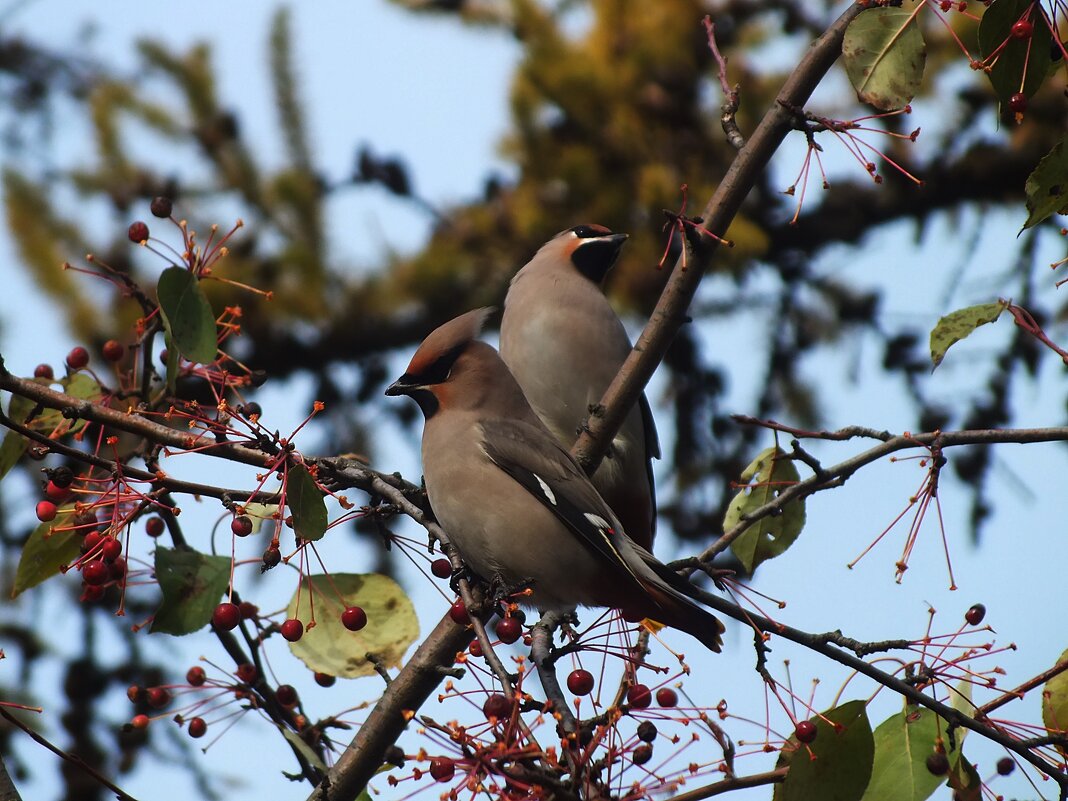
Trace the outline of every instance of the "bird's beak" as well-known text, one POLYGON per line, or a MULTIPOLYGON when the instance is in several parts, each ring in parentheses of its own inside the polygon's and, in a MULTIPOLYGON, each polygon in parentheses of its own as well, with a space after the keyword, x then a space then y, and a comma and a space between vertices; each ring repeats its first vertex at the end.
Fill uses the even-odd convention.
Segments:
POLYGON ((384 394, 388 396, 396 396, 409 394, 413 388, 410 377, 406 374, 400 377, 385 390, 384 394))

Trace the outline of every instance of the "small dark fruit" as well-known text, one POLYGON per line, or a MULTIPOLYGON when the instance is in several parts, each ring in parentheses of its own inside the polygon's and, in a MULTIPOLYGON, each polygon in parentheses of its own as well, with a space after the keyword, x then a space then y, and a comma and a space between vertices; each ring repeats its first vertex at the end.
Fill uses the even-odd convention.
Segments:
POLYGON ((663 687, 657 690, 656 697, 658 705, 665 708, 672 708, 678 705, 678 696, 675 690, 667 687, 663 687))
POLYGON ((440 558, 435 560, 431 564, 431 571, 434 576, 444 579, 452 577, 452 567, 450 561, 445 558, 440 558))
POLYGON ((320 686, 325 687, 332 687, 336 682, 336 677, 330 674, 319 672, 314 672, 314 681, 320 686))
POLYGON ((506 617, 499 622, 496 627, 496 632, 497 636, 503 643, 508 644, 516 642, 522 635, 522 625, 519 620, 513 617, 506 617))
POLYGON ((206 674, 203 668, 199 666, 193 666, 187 671, 186 678, 187 683, 194 687, 198 687, 204 685, 206 681, 206 674))
POLYGON ((109 536, 103 539, 101 547, 101 554, 104 560, 108 562, 113 562, 122 555, 122 543, 113 537, 109 536))
POLYGON ((251 663, 241 663, 236 669, 235 674, 239 680, 247 684, 252 684, 256 679, 258 674, 255 666, 251 663))
POLYGON ((144 689, 138 685, 130 685, 127 690, 127 696, 131 703, 137 703, 142 700, 144 693, 144 689))
POLYGON ((653 722, 648 720, 641 722, 637 728, 637 738, 643 742, 650 743, 654 741, 658 734, 657 728, 653 722))
POLYGON ((1015 768, 1015 761, 1010 757, 1003 757, 996 762, 996 769, 998 774, 1004 776, 1011 774, 1015 768))
POLYGON ((294 642, 300 640, 304 632, 304 624, 298 619, 293 618, 285 620, 280 627, 281 634, 287 641, 294 642))
POLYGON ((631 756, 632 762, 636 765, 642 765, 648 763, 651 759, 653 755, 653 749, 651 744, 644 743, 634 749, 631 756))
POLYGON ((150 203, 150 210, 154 217, 166 219, 171 216, 173 209, 173 204, 171 198, 164 196, 155 196, 150 203))
POLYGON ((251 620, 257 618, 259 615, 259 607, 255 604, 249 601, 243 601, 239 604, 239 608, 242 620, 251 620))
POLYGON ((171 700, 171 694, 169 690, 163 687, 152 687, 147 690, 147 698, 148 704, 154 708, 159 709, 165 707, 171 700))
POLYGON ((567 676, 567 686, 570 692, 577 696, 584 696, 592 692, 595 683, 593 675, 589 671, 582 669, 575 669, 567 676))
POLYGON ((188 733, 190 737, 195 738, 203 737, 207 731, 207 725, 203 718, 195 717, 188 721, 188 733))
POLYGON ((68 489, 74 481, 75 475, 72 469, 64 465, 53 470, 50 475, 50 483, 56 487, 62 489, 68 489))
POLYGON ((213 611, 212 620, 213 625, 218 629, 224 631, 229 631, 234 629, 240 621, 240 609, 236 604, 229 602, 222 602, 217 605, 213 611))
POLYGON ((37 503, 36 508, 36 517, 42 522, 49 522, 55 519, 57 512, 57 507, 52 501, 46 500, 42 500, 37 503))
POLYGON ((262 416, 262 409, 259 403, 253 401, 238 407, 238 412, 248 418, 257 417, 262 416))
POLYGON ((52 366, 45 363, 43 363, 36 366, 34 372, 34 378, 43 378, 50 379, 54 378, 54 372, 52 366))
POLYGON ((468 625, 470 622, 470 617, 462 600, 458 598, 451 606, 448 613, 453 622, 459 625, 468 625))
POLYGON ((106 341, 102 347, 102 354, 107 361, 112 362, 117 362, 121 360, 125 354, 125 346, 116 340, 112 339, 106 341))
POLYGON ((88 351, 83 346, 76 346, 70 351, 66 357, 66 363, 71 369, 76 370, 82 369, 88 365, 90 359, 88 351))
POLYGON ((129 226, 128 231, 128 238, 132 243, 139 244, 149 238, 149 229, 146 223, 142 221, 136 221, 129 226))
POLYGON ((158 517, 151 517, 146 522, 146 533, 151 537, 155 538, 160 536, 164 533, 165 527, 164 521, 158 517))
POLYGON ((483 711, 487 718, 504 718, 510 716, 512 709, 512 704, 507 697, 501 694, 491 694, 483 704, 483 711))
POLYGON ((926 766, 928 770, 932 775, 941 776, 948 773, 950 766, 949 761, 945 753, 936 751, 928 755, 926 759, 926 766))
POLYGON ((250 535, 253 529, 253 522, 248 516, 242 515, 234 518, 231 523, 231 530, 236 536, 243 537, 250 535))
POLYGON ((281 560, 281 555, 278 547, 268 547, 264 552, 263 557, 262 557, 265 568, 269 569, 278 565, 281 560))
POLYGON ((816 739, 817 733, 817 726, 811 721, 806 720, 796 723, 795 736, 799 742, 806 744, 810 744, 816 739))
POLYGON ((468 648, 469 653, 473 656, 477 657, 481 657, 483 653, 482 647, 479 641, 476 639, 471 641, 468 648))
POLYGON ((986 612, 986 606, 980 603, 972 606, 965 612, 965 619, 968 624, 975 626, 980 625, 985 618, 986 612))
POLYGON ((1021 114, 1026 111, 1028 104, 1028 99, 1026 95, 1022 93, 1015 93, 1010 98, 1008 103, 1010 110, 1016 113, 1021 114))
POLYGON ((367 616, 365 611, 359 606, 350 606, 344 610, 341 616, 341 621, 344 627, 351 631, 358 631, 364 628, 367 623, 367 616))
POLYGON ((452 759, 445 757, 439 757, 431 760, 430 765, 429 772, 432 778, 439 782, 446 782, 451 780, 455 774, 455 764, 452 759))
POLYGON ((1021 19, 1012 25, 1011 30, 1011 34, 1014 38, 1021 39, 1027 39, 1031 37, 1033 32, 1033 26, 1030 21, 1021 19))
POLYGON ((627 694, 627 702, 633 707, 639 709, 644 709, 650 707, 652 700, 652 694, 649 688, 643 684, 635 684, 628 689, 627 694))
POLYGON ((102 561, 94 561, 84 565, 82 572, 82 578, 85 584, 92 586, 100 586, 106 583, 110 578, 110 571, 108 566, 102 561))
POLYGON ((283 684, 278 686, 275 693, 278 701, 283 707, 291 708, 297 705, 299 699, 296 689, 291 685, 283 684))

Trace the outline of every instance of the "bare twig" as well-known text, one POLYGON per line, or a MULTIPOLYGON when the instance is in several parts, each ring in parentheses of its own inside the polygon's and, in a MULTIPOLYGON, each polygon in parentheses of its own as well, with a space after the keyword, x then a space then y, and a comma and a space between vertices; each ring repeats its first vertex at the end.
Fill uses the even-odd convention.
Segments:
POLYGON ((736 83, 732 89, 727 79, 727 59, 721 55, 715 39, 715 27, 710 17, 706 15, 703 20, 706 31, 709 47, 717 63, 720 83, 724 98, 724 102, 721 106, 721 124, 729 144, 737 150, 741 150, 745 145, 745 139, 738 126, 736 116, 739 106, 739 87, 736 83))
POLYGON ((672 801, 698 801, 735 790, 783 782, 788 772, 788 768, 779 768, 763 773, 737 777, 731 777, 691 791, 674 795, 672 801))

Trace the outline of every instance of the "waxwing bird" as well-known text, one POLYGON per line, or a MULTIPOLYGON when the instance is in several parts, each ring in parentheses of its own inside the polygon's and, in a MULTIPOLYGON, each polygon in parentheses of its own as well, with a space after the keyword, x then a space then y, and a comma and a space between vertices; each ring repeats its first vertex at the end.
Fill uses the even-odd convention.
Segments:
MULTIPOLYGON (((513 278, 506 299, 500 333, 500 353, 537 415, 565 448, 571 448, 592 405, 598 403, 630 352, 632 346, 623 325, 602 292, 602 283, 627 237, 598 225, 579 225, 554 236, 513 278)), ((661 455, 650 406, 643 392, 638 405, 631 410, 591 480, 636 543, 651 551, 655 531, 656 509, 651 460, 661 455)))
POLYGON ((494 348, 476 339, 489 310, 481 308, 458 317, 433 331, 418 348, 405 373, 385 391, 387 395, 408 395, 417 402, 425 417, 422 450, 425 484, 434 513, 469 568, 499 589, 530 589, 524 602, 544 612, 573 610, 577 606, 614 607, 684 630, 715 651, 720 650, 723 627, 719 620, 691 599, 692 587, 626 536, 618 519, 579 466, 533 412, 520 387, 494 348))

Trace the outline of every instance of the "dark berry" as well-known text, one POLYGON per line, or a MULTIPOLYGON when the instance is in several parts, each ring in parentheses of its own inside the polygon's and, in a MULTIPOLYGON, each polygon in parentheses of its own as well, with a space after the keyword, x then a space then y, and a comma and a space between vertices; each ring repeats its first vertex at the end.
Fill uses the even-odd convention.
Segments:
POLYGON ((656 699, 659 706, 666 708, 672 708, 678 705, 678 696, 674 689, 663 687, 657 690, 656 699))
POLYGON ((449 610, 449 615, 453 622, 459 625, 468 625, 470 622, 470 617, 462 600, 458 599, 451 606, 449 610))
POLYGON ((131 726, 136 729, 146 729, 150 722, 149 716, 143 714, 138 714, 133 717, 131 721, 131 726))
POLYGON ((195 717, 188 721, 188 733, 190 737, 197 738, 203 737, 207 730, 207 725, 203 718, 195 717))
POLYGON ((206 681, 206 674, 203 668, 199 666, 193 666, 187 671, 186 678, 187 683, 194 687, 202 686, 206 681))
POLYGON ((212 620, 213 625, 218 629, 224 631, 234 630, 240 621, 240 612, 239 608, 236 604, 228 602, 222 602, 217 605, 213 611, 212 620))
POLYGON ((481 657, 483 653, 482 647, 479 641, 476 639, 469 644, 468 650, 471 655, 477 657, 481 657))
POLYGON ((627 694, 627 700, 630 706, 639 709, 644 709, 650 707, 652 700, 652 694, 649 688, 643 684, 635 684, 628 689, 627 694))
POLYGON ((636 765, 642 765, 648 763, 651 759, 653 755, 653 749, 651 745, 647 743, 643 743, 643 744, 635 748, 631 756, 632 762, 636 765))
POLYGON ((814 741, 817 735, 817 727, 812 721, 806 720, 796 723, 795 736, 799 742, 808 744, 814 741))
POLYGON ((1027 39, 1031 37, 1033 32, 1033 26, 1031 22, 1027 20, 1019 20, 1011 27, 1011 34, 1014 38, 1021 39, 1027 39))
POLYGON ((42 500, 37 503, 36 508, 36 517, 42 522, 49 522, 55 519, 57 512, 57 507, 52 501, 42 500))
POLYGON ((487 718, 496 718, 500 719, 510 716, 512 709, 512 704, 507 697, 501 694, 491 694, 484 703, 483 707, 483 711, 487 718))
POLYGON ((297 692, 293 686, 286 684, 281 684, 277 689, 275 694, 278 701, 283 707, 290 708, 295 707, 299 700, 297 692))
POLYGON ((50 481, 55 487, 65 489, 70 487, 73 482, 75 476, 73 471, 68 467, 64 465, 57 468, 50 473, 50 481))
POLYGON ((255 666, 251 663, 242 663, 237 667, 235 672, 238 679, 247 684, 251 684, 257 679, 257 671, 255 666))
POLYGON ((117 362, 121 360, 125 354, 125 346, 116 340, 112 339, 106 341, 102 347, 102 354, 107 361, 112 362, 117 362))
POLYGON ((1011 111, 1021 114, 1028 108, 1028 99, 1026 95, 1022 93, 1015 93, 1010 98, 1008 104, 1011 111))
POLYGON ((52 366, 45 363, 43 363, 36 366, 34 372, 34 378, 41 378, 50 379, 54 378, 54 372, 52 366))
POLYGON ((173 208, 173 204, 170 198, 163 196, 158 196, 153 198, 150 204, 150 211, 155 217, 165 219, 171 216, 173 208))
POLYGON ((171 694, 168 689, 161 687, 154 687, 147 690, 147 698, 148 704, 154 708, 159 709, 165 707, 171 700, 171 694))
POLYGON ((950 766, 949 761, 945 753, 936 751, 928 755, 926 759, 926 766, 928 770, 932 775, 941 776, 946 774, 949 770, 950 766))
POLYGON ((643 742, 650 743, 654 741, 658 734, 657 726, 651 721, 642 721, 637 728, 637 738, 643 742))
POLYGON ((299 619, 286 619, 281 625, 280 630, 282 635, 287 641, 294 642, 300 640, 304 632, 304 625, 299 619))
POLYGON ((116 538, 108 536, 103 541, 101 548, 101 554, 104 560, 111 562, 115 561, 122 553, 122 544, 116 538))
POLYGON ((341 621, 344 627, 351 631, 358 631, 364 628, 367 623, 367 616, 364 610, 358 606, 350 606, 345 609, 341 616, 341 621))
POLYGON ((164 521, 158 517, 151 517, 146 522, 146 532, 149 536, 154 538, 160 536, 164 533, 165 527, 164 521))
POLYGON ((508 644, 516 642, 522 635, 522 625, 515 617, 506 617, 497 624, 496 629, 497 636, 503 643, 508 644))
POLYGON ((100 561, 94 561, 85 565, 82 570, 82 576, 83 580, 87 585, 96 586, 100 586, 106 583, 110 578, 110 572, 108 566, 100 561))
POLYGON ((266 568, 272 568, 278 565, 281 560, 281 555, 278 547, 268 547, 263 554, 263 563, 266 568))
POLYGON ((253 527, 253 522, 249 517, 242 515, 234 518, 231 523, 231 530, 236 536, 243 537, 247 536, 252 533, 253 527))
POLYGON ((130 685, 127 690, 127 696, 131 703, 139 703, 143 698, 145 689, 137 685, 130 685))
POLYGON ((98 547, 104 538, 100 532, 96 531, 90 531, 83 539, 81 550, 83 554, 89 553, 98 547))
POLYGON ((319 672, 314 672, 314 679, 319 686, 326 687, 332 687, 336 682, 336 677, 330 674, 319 672))
POLYGON ((142 221, 136 221, 129 226, 128 231, 128 237, 131 242, 139 244, 149 238, 149 229, 146 223, 142 221))
POLYGON ((451 780, 455 774, 455 765, 452 759, 444 757, 439 757, 431 760, 430 765, 429 772, 432 778, 439 782, 446 782, 451 780))
POLYGON ((108 566, 110 578, 121 582, 126 576, 127 566, 124 558, 120 556, 113 559, 108 566))
POLYGON ((257 605, 248 601, 243 601, 239 604, 239 608, 242 620, 249 620, 257 618, 259 614, 259 609, 257 605))
POLYGON ((971 606, 965 613, 965 619, 968 624, 975 626, 981 624, 985 617, 986 613, 986 608, 982 603, 971 606))
POLYGON ((259 403, 254 402, 250 402, 239 407, 238 408, 238 412, 247 418, 258 417, 262 415, 262 409, 259 403))
POLYGON ((1015 768, 1015 761, 1010 757, 1003 757, 996 762, 996 769, 998 774, 1004 776, 1011 774, 1015 768))
POLYGON ((94 586, 86 585, 80 598, 80 602, 96 602, 103 599, 105 593, 105 589, 103 586, 93 585, 94 586))
POLYGON ((433 561, 431 565, 431 571, 434 576, 444 579, 452 577, 452 567, 450 561, 445 558, 440 558, 433 561))
POLYGON ((88 351, 83 346, 75 346, 68 354, 66 358, 66 363, 71 369, 76 370, 82 369, 88 365, 90 359, 88 351))
POLYGON ((570 692, 577 696, 584 696, 589 694, 593 690, 595 682, 593 675, 589 671, 582 669, 575 669, 567 676, 567 686, 570 692))

